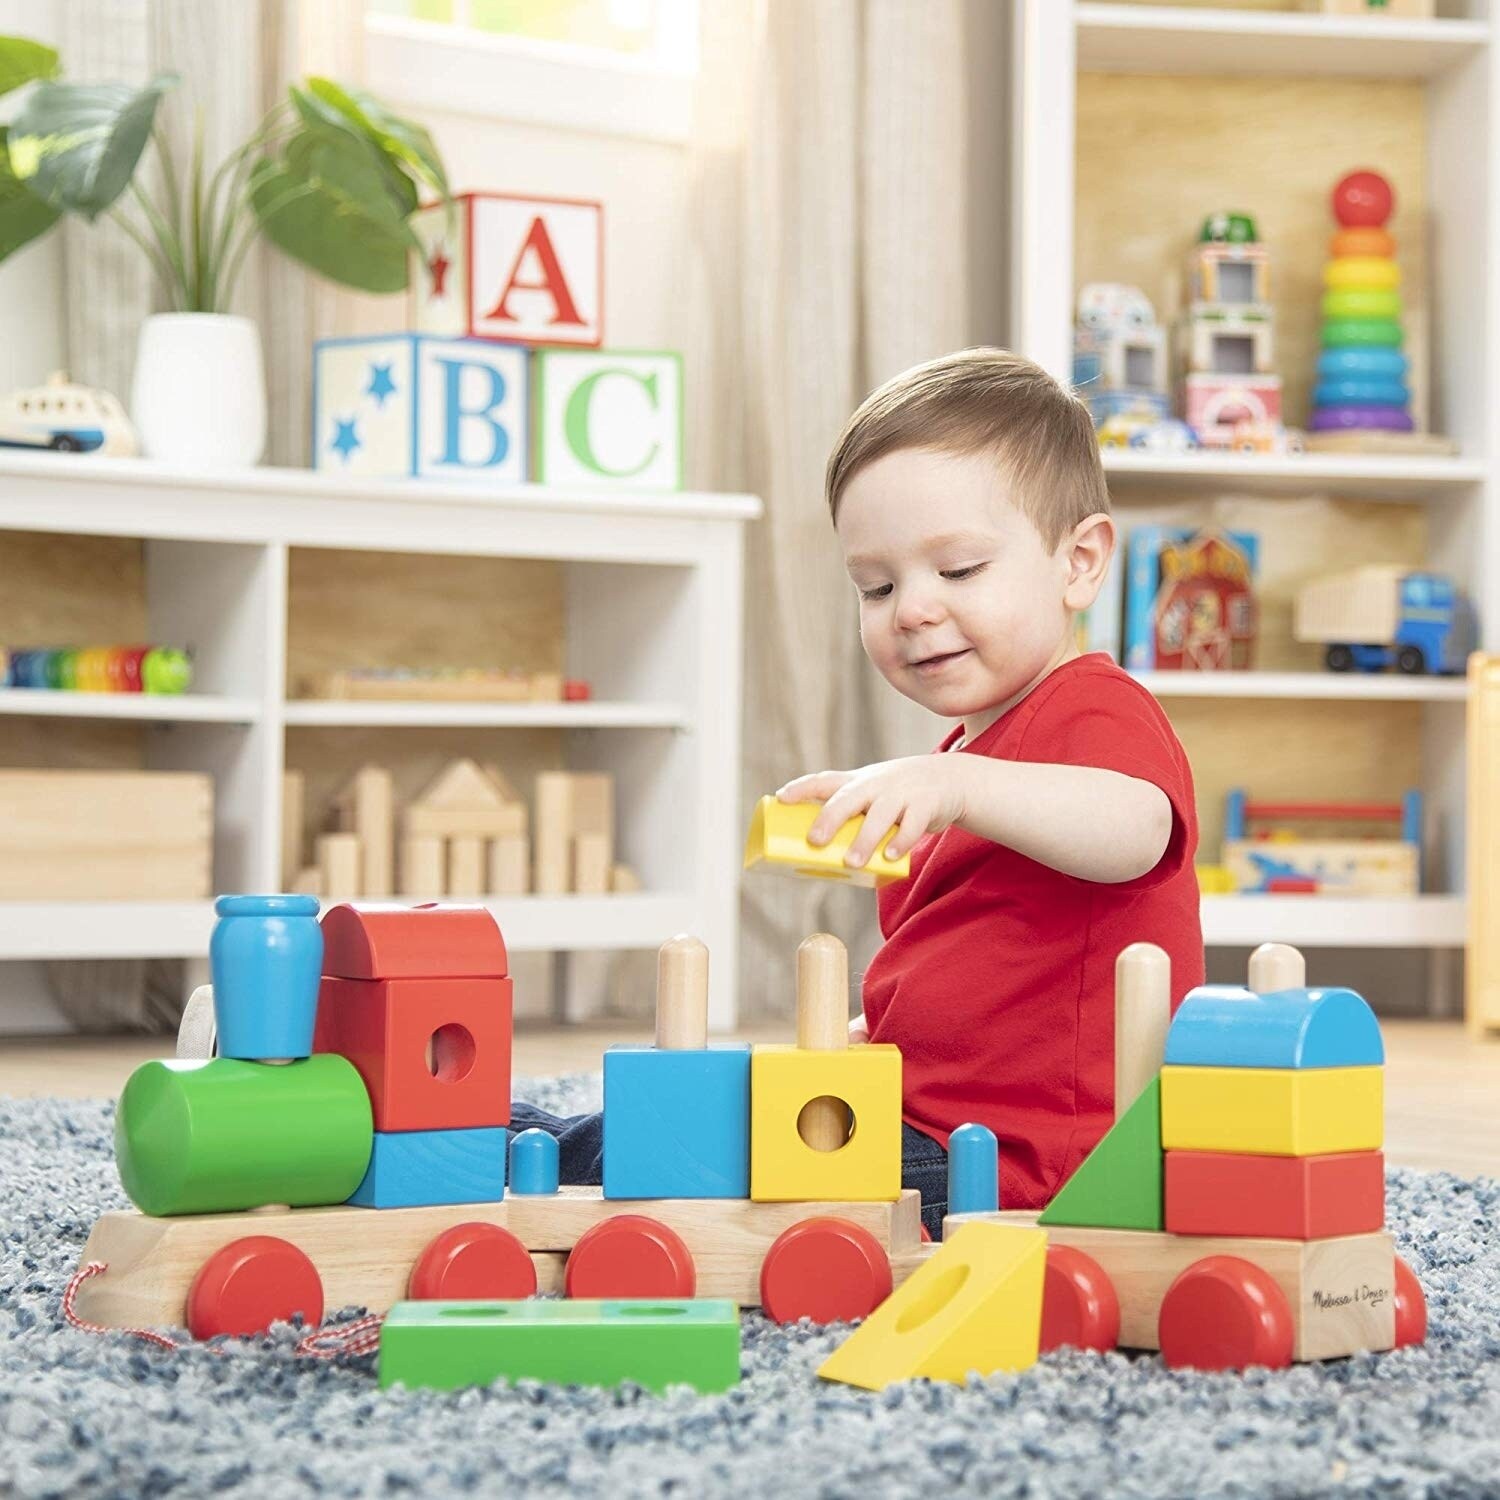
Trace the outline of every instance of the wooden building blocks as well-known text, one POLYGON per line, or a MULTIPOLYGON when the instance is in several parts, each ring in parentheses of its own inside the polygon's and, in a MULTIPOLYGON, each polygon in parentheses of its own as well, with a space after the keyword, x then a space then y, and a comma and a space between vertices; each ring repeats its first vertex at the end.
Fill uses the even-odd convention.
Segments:
POLYGON ((1045 1230, 972 1220, 964 1224, 818 1368, 820 1377, 879 1391, 898 1380, 920 1377, 962 1383, 968 1375, 1027 1369, 1037 1359, 1047 1239, 1045 1230))
POLYGON ((1163 1227, 1162 1130, 1161 1086, 1154 1078, 1062 1187, 1037 1220, 1041 1225, 1068 1224, 1157 1231, 1163 1227))
POLYGON ((1297 1069, 1379 1066, 1386 1061, 1378 1022, 1366 1002, 1354 991, 1344 988, 1287 990, 1283 992, 1259 993, 1230 986, 1203 986, 1192 993, 1191 1004, 1183 1004, 1167 1035, 1164 1057, 1167 1064, 1184 1065, 1297 1069))
POLYGON ((331 900, 356 900, 360 894, 363 853, 359 836, 353 833, 336 832, 319 835, 315 841, 320 895, 331 900))
POLYGON ((883 848, 874 853, 862 868, 850 869, 844 859, 864 822, 862 814, 847 821, 825 846, 813 847, 806 838, 822 806, 816 803, 786 804, 772 794, 760 798, 754 811, 745 849, 744 868, 748 869, 763 865, 802 875, 845 880, 854 885, 879 886, 910 876, 909 854, 890 859, 883 848))
POLYGON ((1379 1150, 1307 1156, 1266 1156, 1174 1150, 1166 1153, 1166 1229, 1177 1234, 1268 1237, 1307 1240, 1380 1231, 1384 1224, 1384 1156, 1379 1150))
POLYGON ((535 863, 535 888, 539 894, 608 893, 614 860, 614 782, 608 773, 543 772, 536 777, 534 833, 535 863))
POLYGON ((699 939, 680 935, 661 947, 658 960, 656 1046, 612 1046, 605 1051, 603 1061, 604 1118, 603 1189, 605 1199, 745 1198, 750 1188, 750 1048, 743 1045, 709 1047, 707 1039, 708 950, 699 939))
POLYGON ((324 975, 356 980, 385 979, 419 979, 460 975, 471 977, 506 977, 509 972, 506 945, 494 917, 483 907, 457 904, 420 908, 421 918, 413 921, 412 908, 392 903, 361 903, 334 906, 322 915, 324 975))
POLYGON ((540 1129, 531 1128, 513 1135, 509 1145, 507 1178, 512 1194, 549 1195, 557 1192, 560 1184, 559 1167, 559 1147, 555 1137, 540 1129))
POLYGON ((750 1197, 758 1202, 809 1199, 895 1200, 901 1193, 901 1057, 898 1049, 885 1043, 848 1048, 848 958, 841 942, 827 934, 817 934, 803 942, 798 953, 798 1046, 759 1044, 751 1049, 751 1132, 750 1197))
POLYGON ((506 1380, 540 1380, 559 1384, 609 1387, 631 1382, 657 1392, 681 1384, 702 1392, 723 1392, 740 1379, 740 1325, 738 1308, 728 1300, 653 1300, 646 1302, 609 1300, 492 1302, 407 1302, 393 1307, 380 1333, 379 1384, 445 1390, 506 1380))
POLYGON ((215 903, 216 921, 209 948, 218 1055, 250 1061, 284 1062, 311 1054, 323 952, 323 936, 317 920, 318 902, 312 897, 293 895, 247 896, 221 896, 215 903))
POLYGON ((1293 1068, 1185 1067, 1165 1065, 1161 1074, 1161 1141, 1166 1150, 1178 1149, 1300 1156, 1379 1149, 1382 1145, 1383 1071, 1380 1067, 1293 1068))
MULTIPOLYGON (((336 802, 338 828, 358 839, 359 863, 358 884, 350 894, 366 898, 387 899, 395 892, 393 867, 395 838, 393 777, 388 769, 373 764, 360 767, 336 802)), ((335 888, 330 888, 329 895, 339 894, 335 888)))

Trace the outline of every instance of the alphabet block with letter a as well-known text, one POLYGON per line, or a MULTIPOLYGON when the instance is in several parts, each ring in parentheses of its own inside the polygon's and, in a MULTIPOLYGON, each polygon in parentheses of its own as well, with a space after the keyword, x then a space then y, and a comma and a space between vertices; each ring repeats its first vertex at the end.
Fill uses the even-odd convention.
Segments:
POLYGON ((488 193, 468 193, 418 211, 410 220, 420 246, 411 266, 411 325, 420 331, 536 345, 600 346, 603 336, 603 212, 600 203, 488 193))
POLYGON ((572 484, 639 489, 680 489, 683 481, 682 424, 683 400, 681 356, 673 352, 548 350, 535 353, 536 479, 545 484, 572 484))
POLYGON ((319 470, 365 477, 481 478, 493 482, 524 482, 527 478, 528 350, 487 340, 439 338, 418 334, 318 340, 314 347, 313 466, 319 470))

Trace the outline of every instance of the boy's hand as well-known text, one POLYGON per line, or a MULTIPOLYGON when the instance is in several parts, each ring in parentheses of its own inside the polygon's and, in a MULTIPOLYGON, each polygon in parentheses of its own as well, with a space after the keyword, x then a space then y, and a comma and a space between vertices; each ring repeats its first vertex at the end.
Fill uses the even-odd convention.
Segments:
POLYGON ((887 856, 896 859, 907 853, 925 833, 943 830, 964 818, 965 796, 962 756, 929 754, 892 760, 849 771, 827 771, 799 777, 783 786, 776 795, 784 803, 816 801, 826 804, 809 831, 808 842, 816 846, 825 845, 847 820, 863 812, 866 820, 845 857, 845 865, 860 869, 882 845, 893 826, 899 829, 886 848, 887 856))

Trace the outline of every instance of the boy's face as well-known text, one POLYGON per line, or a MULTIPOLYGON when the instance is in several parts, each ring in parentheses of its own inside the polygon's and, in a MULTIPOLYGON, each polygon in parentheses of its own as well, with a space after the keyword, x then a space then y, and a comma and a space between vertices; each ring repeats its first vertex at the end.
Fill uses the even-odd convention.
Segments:
MULTIPOLYGON (((958 456, 920 448, 889 453, 857 472, 842 494, 836 527, 860 601, 861 640, 868 656, 893 687, 939 716, 963 719, 972 738, 1054 666, 1075 653, 1071 612, 1090 603, 1099 585, 1080 561, 1076 530, 1050 551, 1032 523, 1009 498, 1010 483, 994 458, 983 454, 958 456)), ((1103 564, 1113 532, 1105 519, 1103 564)))

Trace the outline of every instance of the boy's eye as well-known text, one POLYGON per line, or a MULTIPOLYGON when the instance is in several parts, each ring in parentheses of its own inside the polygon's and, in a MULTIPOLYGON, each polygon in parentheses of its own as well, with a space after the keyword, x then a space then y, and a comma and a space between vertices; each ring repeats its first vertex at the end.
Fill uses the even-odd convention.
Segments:
POLYGON ((891 585, 887 583, 872 588, 859 590, 861 600, 872 601, 886 597, 891 591, 891 585))
POLYGON ((962 580, 976 575, 984 570, 989 564, 983 562, 956 569, 942 570, 940 576, 950 580, 962 580))

